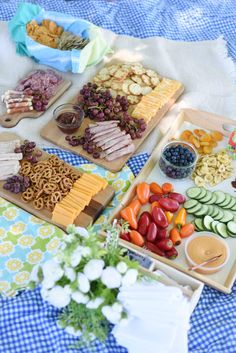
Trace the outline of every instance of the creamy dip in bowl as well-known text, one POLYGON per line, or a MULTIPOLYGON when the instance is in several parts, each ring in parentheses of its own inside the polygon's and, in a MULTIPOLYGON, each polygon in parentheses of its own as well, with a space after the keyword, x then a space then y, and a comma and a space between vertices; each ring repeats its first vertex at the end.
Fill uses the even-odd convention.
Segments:
POLYGON ((189 237, 185 244, 185 254, 188 262, 190 266, 195 266, 200 264, 212 258, 221 254, 221 256, 215 260, 195 270, 197 272, 204 274, 211 274, 219 271, 225 266, 228 261, 230 254, 230 250, 228 245, 225 240, 221 238, 213 233, 207 232, 200 232, 189 237))

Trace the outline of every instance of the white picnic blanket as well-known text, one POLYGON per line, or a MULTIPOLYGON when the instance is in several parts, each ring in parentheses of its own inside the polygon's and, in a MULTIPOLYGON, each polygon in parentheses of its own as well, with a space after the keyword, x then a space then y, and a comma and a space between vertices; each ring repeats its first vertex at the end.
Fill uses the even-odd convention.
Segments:
MULTIPOLYGON (((222 37, 212 41, 188 42, 172 41, 157 37, 142 39, 119 35, 107 30, 103 30, 105 36, 115 51, 112 57, 106 58, 106 62, 114 57, 123 60, 141 61, 146 66, 157 70, 161 75, 181 81, 185 87, 185 92, 176 104, 162 121, 166 129, 168 128, 180 109, 188 107, 204 110, 231 118, 236 120, 236 87, 235 83, 236 71, 234 63, 227 55, 226 43, 222 37)), ((6 90, 15 86, 17 81, 29 72, 39 66, 29 58, 17 56, 15 52, 15 48, 9 37, 6 22, 0 22, 0 95, 6 90)), ((40 130, 52 117, 53 110, 58 105, 66 102, 78 94, 80 87, 89 80, 104 63, 89 69, 83 74, 64 74, 65 77, 73 82, 71 88, 46 112, 39 119, 23 119, 16 127, 9 129, 0 128, 0 132, 4 131, 15 132, 26 138, 33 140, 43 146, 51 146, 51 144, 40 137, 40 130)), ((151 153, 158 141, 160 133, 157 127, 142 145, 138 152, 146 152, 151 153)), ((0 113, 4 111, 0 105, 0 113)))

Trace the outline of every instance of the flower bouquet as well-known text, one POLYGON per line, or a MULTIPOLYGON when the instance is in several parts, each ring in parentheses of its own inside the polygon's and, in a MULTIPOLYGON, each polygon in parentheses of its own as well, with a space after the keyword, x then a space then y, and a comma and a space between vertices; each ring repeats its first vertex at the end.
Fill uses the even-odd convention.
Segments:
POLYGON ((58 324, 69 333, 78 337, 82 336, 83 341, 90 341, 97 337, 102 341, 106 339, 109 331, 109 324, 117 324, 127 319, 127 311, 117 299, 120 287, 134 284, 138 278, 138 264, 127 257, 124 257, 124 249, 118 248, 118 235, 127 225, 123 224, 109 227, 106 243, 102 242, 99 236, 91 228, 87 230, 83 228, 73 226, 69 226, 67 230, 68 234, 65 238, 57 255, 52 259, 46 262, 40 267, 34 268, 31 277, 32 282, 37 283, 41 282, 41 292, 42 298, 54 306, 61 310, 58 319, 58 324))

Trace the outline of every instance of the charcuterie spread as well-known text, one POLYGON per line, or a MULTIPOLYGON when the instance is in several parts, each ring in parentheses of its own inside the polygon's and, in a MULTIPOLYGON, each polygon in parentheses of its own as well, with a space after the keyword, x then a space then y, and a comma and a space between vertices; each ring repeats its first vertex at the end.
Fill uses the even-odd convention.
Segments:
POLYGON ((69 136, 64 136, 55 131, 56 122, 51 121, 45 126, 41 132, 41 136, 63 147, 80 154, 102 166, 113 171, 119 170, 157 124, 164 114, 183 91, 182 83, 162 77, 154 70, 145 68, 142 63, 136 62, 121 62, 107 65, 100 70, 88 83, 83 86, 78 95, 73 99, 72 103, 83 109, 84 113, 85 119, 78 131, 68 132, 69 136))
POLYGON ((1 184, 0 193, 6 193, 3 197, 9 197, 12 193, 11 200, 15 198, 15 202, 24 208, 24 205, 29 205, 30 209, 41 212, 45 210, 47 216, 51 221, 64 227, 75 222, 77 217, 81 216, 94 197, 101 192, 105 192, 104 199, 105 204, 100 205, 98 201, 92 206, 98 208, 88 212, 91 217, 87 219, 91 222, 93 219, 93 213, 97 217, 105 205, 110 201, 114 194, 113 189, 109 187, 107 181, 97 175, 82 173, 72 167, 54 155, 44 155, 42 151, 36 148, 36 144, 31 141, 10 140, 6 142, 1 142, 0 145, 7 151, 14 151, 12 152, 0 154, 0 164, 3 165, 3 179, 6 179, 1 184), (6 163, 4 159, 9 159, 6 163))

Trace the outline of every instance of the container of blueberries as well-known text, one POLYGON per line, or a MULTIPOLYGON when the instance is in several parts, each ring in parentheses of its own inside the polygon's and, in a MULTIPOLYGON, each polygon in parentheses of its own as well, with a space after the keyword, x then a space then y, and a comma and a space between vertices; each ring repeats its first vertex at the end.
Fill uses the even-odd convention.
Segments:
POLYGON ((159 162, 159 166, 161 170, 164 174, 170 178, 175 179, 184 179, 190 177, 196 165, 198 157, 197 153, 194 147, 190 144, 185 142, 179 141, 173 141, 166 144, 162 149, 160 158, 159 162))

